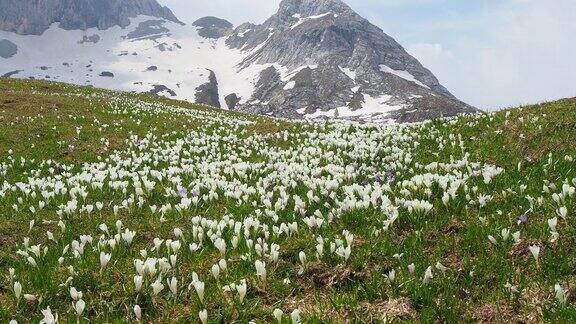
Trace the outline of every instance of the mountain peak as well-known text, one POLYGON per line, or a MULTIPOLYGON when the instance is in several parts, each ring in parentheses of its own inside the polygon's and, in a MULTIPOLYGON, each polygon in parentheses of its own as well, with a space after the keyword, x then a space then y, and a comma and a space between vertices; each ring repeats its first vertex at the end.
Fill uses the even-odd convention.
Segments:
POLYGON ((330 12, 336 14, 353 11, 352 9, 341 0, 283 0, 280 4, 279 14, 291 16, 298 14, 304 16, 311 16, 323 14, 330 12))
POLYGON ((33 0, 2 0, 0 4, 0 30, 15 32, 19 34, 27 34, 40 35, 54 23, 59 23, 61 28, 69 30, 79 29, 84 30, 91 28, 107 29, 113 26, 127 27, 131 18, 141 15, 146 15, 181 23, 169 8, 160 5, 156 0, 45 0, 41 1, 33 0))

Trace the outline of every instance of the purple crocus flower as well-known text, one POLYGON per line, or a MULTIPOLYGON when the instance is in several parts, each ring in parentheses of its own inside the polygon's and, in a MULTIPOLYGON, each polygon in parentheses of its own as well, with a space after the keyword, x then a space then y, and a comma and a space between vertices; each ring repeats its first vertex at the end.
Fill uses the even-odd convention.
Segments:
POLYGON ((183 188, 180 188, 178 192, 178 196, 182 197, 183 198, 187 196, 188 192, 186 188, 182 187, 183 188))
POLYGON ((393 183, 395 183, 397 179, 396 172, 395 170, 391 169, 386 172, 386 177, 388 182, 392 184, 393 183))
POLYGON ((518 225, 525 225, 527 223, 528 219, 527 215, 526 214, 522 214, 518 219, 518 225))

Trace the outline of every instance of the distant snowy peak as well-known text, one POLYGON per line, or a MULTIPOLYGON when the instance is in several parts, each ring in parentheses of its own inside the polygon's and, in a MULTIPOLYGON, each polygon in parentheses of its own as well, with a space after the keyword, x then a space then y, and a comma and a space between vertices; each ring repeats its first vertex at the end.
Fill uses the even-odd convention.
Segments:
MULTIPOLYGON (((145 92, 251 113, 294 119, 343 118, 367 121, 391 121, 410 122, 471 112, 475 109, 458 100, 438 82, 437 78, 404 50, 394 39, 356 13, 341 0, 282 0, 278 12, 261 24, 245 23, 236 27, 226 20, 215 17, 204 17, 187 26, 180 23, 168 9, 160 6, 155 0, 44 0, 45 6, 55 6, 51 14, 39 14, 38 1, 20 0, 23 4, 15 12, 17 17, 11 20, 0 14, 1 21, 20 21, 21 17, 33 17, 42 22, 53 21, 47 27, 24 18, 25 23, 13 24, 0 33, 0 76, 45 79, 130 91, 145 92), (42 35, 24 35, 31 31, 43 30, 42 35), (60 5, 70 9, 61 14, 60 5), (103 12, 111 8, 121 8, 117 11, 103 12)), ((0 0, 0 7, 7 3, 0 0)))
POLYGON ((346 14, 355 14, 355 12, 346 4, 342 1, 338 0, 285 0, 281 2, 277 15, 280 16, 290 16, 297 15, 305 17, 316 16, 330 12, 337 15, 346 14))
POLYGON ((40 35, 54 23, 58 23, 61 28, 68 30, 85 30, 91 28, 96 28, 104 30, 114 26, 127 27, 130 23, 130 19, 140 15, 145 15, 180 23, 170 9, 162 6, 155 0, 27 0, 1 0, 0 5, 0 30, 9 31, 25 35, 40 35))
POLYGON ((246 24, 240 26, 225 40, 229 47, 251 52, 242 63, 243 68, 258 65, 271 66, 262 72, 260 79, 266 81, 257 83, 255 92, 248 104, 237 106, 240 111, 293 118, 308 118, 334 116, 385 120, 415 121, 442 116, 450 116, 476 110, 456 99, 429 70, 424 67, 391 37, 352 10, 349 6, 339 0, 285 0, 280 3, 279 11, 260 25, 246 24), (284 72, 279 67, 291 71, 297 71, 286 81, 280 77, 284 72))

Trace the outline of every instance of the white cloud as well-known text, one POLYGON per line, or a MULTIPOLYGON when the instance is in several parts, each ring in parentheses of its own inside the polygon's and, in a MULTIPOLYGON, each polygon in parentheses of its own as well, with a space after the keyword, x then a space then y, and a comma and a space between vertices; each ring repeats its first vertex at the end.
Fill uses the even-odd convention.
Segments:
POLYGON ((540 1, 536 0, 516 0, 510 5, 471 19, 483 19, 485 27, 481 38, 462 38, 446 46, 435 43, 416 43, 408 46, 408 51, 434 72, 445 85, 457 96, 463 100, 481 108, 491 109, 576 96, 576 43, 572 41, 576 31, 576 22, 573 15, 576 11, 576 2, 571 0, 540 1))

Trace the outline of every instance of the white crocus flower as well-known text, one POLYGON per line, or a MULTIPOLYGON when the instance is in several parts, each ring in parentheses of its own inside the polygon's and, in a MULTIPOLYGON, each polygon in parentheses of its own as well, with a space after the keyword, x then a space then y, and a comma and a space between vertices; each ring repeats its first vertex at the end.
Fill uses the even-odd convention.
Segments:
POLYGON ((100 224, 99 227, 100 230, 106 234, 110 235, 109 234, 109 230, 107 225, 105 224, 100 224))
POLYGON ((20 282, 15 282, 13 286, 14 293, 17 300, 19 301, 22 294, 22 286, 20 282))
POLYGON ((141 290, 143 285, 143 276, 139 275, 137 275, 135 276, 134 277, 135 290, 138 294, 141 290))
POLYGON ((301 313, 299 309, 294 309, 291 314, 291 319, 293 324, 297 324, 301 323, 301 318, 300 313, 301 313))
POLYGON ((239 295, 240 304, 241 303, 243 303, 243 301, 246 295, 247 291, 247 284, 245 280, 243 280, 240 284, 236 286, 236 289, 239 295))
POLYGON ((155 282, 151 284, 151 286, 153 290, 153 295, 155 296, 159 294, 164 288, 164 285, 159 281, 161 280, 156 280, 155 282))
POLYGON ((29 294, 24 294, 24 299, 29 302, 33 302, 37 300, 37 297, 35 295, 29 294))
POLYGON ((172 277, 169 281, 167 278, 167 282, 170 290, 173 295, 177 295, 177 286, 178 282, 176 278, 174 277, 172 277))
POLYGON ((273 312, 273 316, 274 316, 278 323, 282 323, 282 318, 284 314, 284 312, 280 309, 276 308, 273 312))
POLYGON ((387 280, 390 284, 394 283, 395 279, 395 274, 396 276, 395 270, 391 269, 393 270, 390 270, 388 274, 386 275, 385 276, 387 280))
POLYGON ((497 243, 496 237, 495 239, 492 235, 488 235, 488 239, 492 244, 496 245, 497 243))
POLYGON ((266 264, 263 262, 259 260, 256 260, 255 263, 256 272, 257 276, 259 276, 261 280, 264 284, 265 286, 266 280, 266 274, 267 276, 266 268, 266 264))
POLYGON ((415 270, 416 268, 414 263, 413 263, 409 265, 408 266, 408 270, 410 275, 413 276, 415 272, 415 270))
POLYGON ((82 315, 85 309, 86 303, 81 299, 74 304, 74 308, 76 312, 77 315, 80 316, 82 315))
POLYGON ((219 280, 220 272, 220 268, 218 264, 214 264, 213 266, 212 264, 211 272, 213 276, 217 281, 219 280))
POLYGON ((444 266, 444 265, 439 262, 437 262, 435 266, 436 268, 436 269, 440 270, 444 275, 448 269, 448 268, 444 266))
POLYGON ((520 237, 521 234, 520 231, 516 231, 518 232, 514 232, 512 235, 515 245, 516 244, 520 243, 521 240, 520 237))
POLYGON ((305 266, 306 268, 307 259, 306 254, 302 251, 299 252, 299 258, 300 262, 304 268, 305 266))
POLYGON ((426 284, 430 282, 434 277, 432 272, 432 268, 430 265, 426 270, 424 275, 423 282, 424 283, 426 284))
POLYGON ((40 322, 40 324, 56 324, 58 321, 58 314, 54 315, 49 307, 46 308, 48 309, 42 310, 43 319, 40 322))
POLYGON ((226 251, 226 245, 225 241, 222 238, 218 238, 214 243, 215 247, 219 250, 220 254, 223 257, 225 255, 226 251))
POLYGON ((100 264, 101 272, 106 268, 111 259, 111 254, 107 254, 103 252, 101 252, 100 255, 100 264))
POLYGON ((558 221, 557 217, 553 217, 555 218, 548 219, 548 221, 547 222, 551 232, 557 232, 557 227, 558 221))
POLYGON ((564 289, 560 284, 556 284, 554 288, 555 292, 555 297, 559 304, 563 305, 566 304, 567 297, 564 289))
POLYGON ((568 212, 567 207, 565 206, 561 206, 557 211, 558 217, 559 215, 562 219, 566 219, 568 212))
POLYGON ((539 258, 540 251, 540 247, 536 245, 531 245, 530 247, 529 245, 529 250, 533 256, 536 261, 538 262, 539 258))
POLYGON ((142 317, 142 310, 140 306, 139 305, 135 305, 133 309, 135 315, 137 320, 140 321, 142 317))
POLYGON ((207 323, 208 315, 207 310, 205 309, 199 312, 199 318, 202 324, 206 324, 207 323))
POLYGON ((194 280, 193 285, 196 291, 200 301, 203 305, 204 301, 205 283, 200 281, 195 281, 194 280))
POLYGON ((83 295, 82 292, 78 291, 75 287, 71 287, 70 290, 70 294, 71 298, 75 301, 79 301, 77 300, 82 299, 83 295))
POLYGON ((506 228, 501 230, 501 236, 503 240, 503 241, 507 241, 510 235, 510 230, 506 228))

